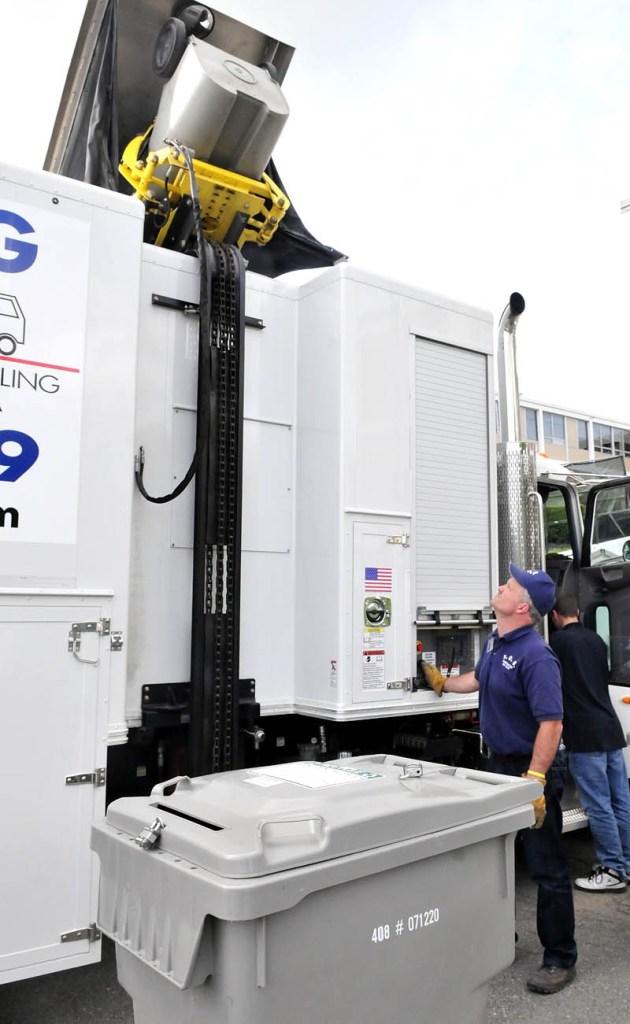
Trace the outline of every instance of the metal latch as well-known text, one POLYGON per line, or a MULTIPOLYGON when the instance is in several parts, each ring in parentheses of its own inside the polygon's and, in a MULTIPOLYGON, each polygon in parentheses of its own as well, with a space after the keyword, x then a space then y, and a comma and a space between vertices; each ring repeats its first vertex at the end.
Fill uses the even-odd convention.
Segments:
POLYGON ((161 832, 166 827, 166 823, 157 815, 151 826, 146 826, 142 831, 133 841, 139 845, 142 849, 149 850, 153 849, 159 841, 161 832))
POLYGON ((414 764, 404 764, 402 767, 402 771, 399 777, 400 780, 411 778, 419 778, 423 776, 423 766, 419 762, 414 764))
POLYGON ((94 923, 85 928, 67 932, 61 934, 60 939, 61 943, 65 943, 83 940, 87 939, 90 942, 94 942, 99 941, 101 937, 101 933, 96 924, 94 923))
POLYGON ((107 617, 96 621, 77 623, 73 623, 68 636, 68 651, 75 654, 79 652, 81 647, 81 633, 94 633, 105 636, 110 634, 111 620, 107 617))
POLYGON ((106 779, 106 769, 103 767, 95 769, 92 773, 83 773, 66 776, 66 785, 70 785, 91 784, 97 787, 105 785, 106 779))
POLYGON ((123 638, 123 631, 112 631, 110 639, 110 650, 113 652, 118 652, 122 650, 124 641, 123 638))
POLYGON ((387 682, 386 687, 389 690, 403 690, 408 691, 412 689, 412 681, 410 677, 405 677, 405 678, 398 680, 391 681, 387 682))
POLYGON ((388 536, 386 542, 389 544, 396 544, 406 548, 410 545, 410 534, 402 534, 400 535, 396 535, 388 536))

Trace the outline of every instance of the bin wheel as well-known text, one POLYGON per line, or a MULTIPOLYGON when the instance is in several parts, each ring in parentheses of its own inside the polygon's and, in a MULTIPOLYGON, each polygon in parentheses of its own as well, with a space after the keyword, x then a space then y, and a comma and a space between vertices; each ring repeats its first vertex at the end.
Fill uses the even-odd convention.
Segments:
POLYGON ((163 25, 156 40, 153 58, 153 70, 159 76, 168 79, 173 75, 186 48, 188 40, 186 26, 183 21, 175 17, 170 17, 163 25))
POLYGON ((17 342, 11 335, 4 334, 0 336, 0 354, 7 356, 11 356, 15 351, 17 346, 17 342))

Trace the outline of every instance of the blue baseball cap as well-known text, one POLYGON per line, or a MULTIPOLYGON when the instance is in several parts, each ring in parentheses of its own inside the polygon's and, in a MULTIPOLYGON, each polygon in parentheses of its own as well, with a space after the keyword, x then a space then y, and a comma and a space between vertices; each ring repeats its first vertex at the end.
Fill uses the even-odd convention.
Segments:
POLYGON ((518 567, 510 561, 509 566, 509 573, 529 594, 536 609, 543 616, 549 613, 554 606, 556 599, 556 587, 554 582, 548 574, 541 570, 530 569, 526 570, 518 567))

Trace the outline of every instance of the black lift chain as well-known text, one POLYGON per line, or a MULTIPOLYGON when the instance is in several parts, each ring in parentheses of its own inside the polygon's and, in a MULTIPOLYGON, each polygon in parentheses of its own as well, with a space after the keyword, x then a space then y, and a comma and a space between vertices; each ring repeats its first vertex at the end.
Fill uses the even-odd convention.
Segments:
POLYGON ((215 433, 216 475, 213 486, 215 505, 215 535, 208 555, 210 566, 214 563, 216 571, 213 583, 215 623, 214 668, 215 672, 212 771, 220 771, 232 768, 235 684, 238 653, 235 649, 235 632, 237 617, 235 606, 235 576, 238 564, 237 547, 240 543, 237 512, 240 486, 239 420, 240 416, 240 317, 242 277, 233 247, 215 244, 216 271, 213 277, 211 302, 212 328, 211 343, 214 350, 213 366, 217 368, 215 433))

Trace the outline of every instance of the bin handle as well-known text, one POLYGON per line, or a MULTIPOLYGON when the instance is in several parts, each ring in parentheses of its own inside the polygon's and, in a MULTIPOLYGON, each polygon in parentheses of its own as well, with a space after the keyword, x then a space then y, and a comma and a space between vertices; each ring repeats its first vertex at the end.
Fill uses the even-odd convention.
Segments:
POLYGON ((154 786, 151 791, 151 796, 164 796, 166 789, 173 787, 177 788, 179 790, 187 790, 192 788, 192 783, 190 777, 186 776, 178 776, 171 779, 159 783, 154 786))
POLYGON ((263 821, 259 823, 259 834, 264 847, 286 847, 287 841, 301 846, 314 847, 324 847, 328 841, 326 826, 322 817, 308 817, 281 818, 263 821))

